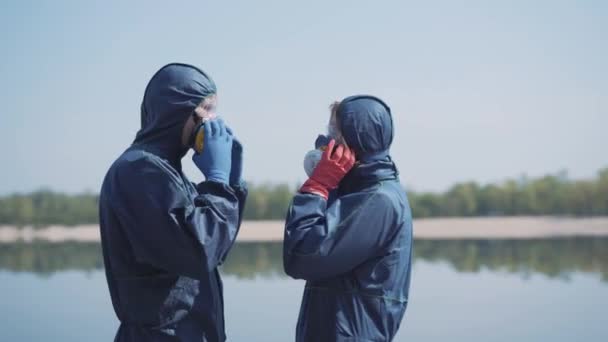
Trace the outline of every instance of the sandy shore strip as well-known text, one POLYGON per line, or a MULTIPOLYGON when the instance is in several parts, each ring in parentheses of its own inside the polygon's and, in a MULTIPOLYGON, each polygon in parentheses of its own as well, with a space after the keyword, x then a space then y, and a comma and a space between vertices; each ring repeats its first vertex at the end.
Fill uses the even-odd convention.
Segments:
MULTIPOLYGON (((414 221, 414 237, 421 239, 521 239, 584 236, 608 236, 608 217, 582 218, 534 217, 495 217, 483 218, 452 218, 420 219, 414 221)), ((0 226, 0 243, 41 240, 52 242, 74 241, 79 242, 96 242, 100 240, 98 225, 82 225, 73 227, 54 226, 38 229, 27 227, 0 226)), ((244 221, 237 241, 243 242, 266 241, 281 241, 283 237, 284 222, 280 221, 244 221)))

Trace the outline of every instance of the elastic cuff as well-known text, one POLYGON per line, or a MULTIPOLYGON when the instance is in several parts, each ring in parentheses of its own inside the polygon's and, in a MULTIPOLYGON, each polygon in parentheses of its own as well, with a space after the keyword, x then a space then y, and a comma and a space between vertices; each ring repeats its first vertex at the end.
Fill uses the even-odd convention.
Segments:
POLYGON ((213 172, 209 172, 209 174, 206 178, 207 181, 214 181, 220 183, 222 183, 228 185, 229 183, 229 177, 228 177, 223 173, 219 172, 215 172, 211 171, 213 172))
POLYGON ((215 178, 210 178, 206 180, 209 181, 213 181, 211 182, 221 183, 227 185, 229 185, 227 181, 223 179, 215 178))
POLYGON ((230 185, 231 187, 236 188, 246 188, 247 186, 246 182, 242 179, 237 180, 239 181, 233 182, 231 180, 230 185))
POLYGON ((301 189, 300 187, 300 192, 304 193, 308 193, 318 195, 326 199, 327 201, 329 194, 329 190, 324 186, 320 183, 310 178, 302 185, 301 189))

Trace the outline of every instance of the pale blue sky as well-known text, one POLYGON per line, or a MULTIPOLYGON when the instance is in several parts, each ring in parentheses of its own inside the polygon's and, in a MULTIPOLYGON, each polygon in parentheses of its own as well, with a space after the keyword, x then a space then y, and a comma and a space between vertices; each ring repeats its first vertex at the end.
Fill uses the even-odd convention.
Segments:
MULTIPOLYGON (((602 1, 257 1, 140 1, 40 1, 3 1, 0 5, 0 154, 2 158, 0 194, 46 187, 62 191, 98 190, 108 166, 131 142, 139 126, 139 108, 146 82, 161 65, 175 61, 195 64, 212 75, 219 87, 219 110, 243 141, 246 155, 245 177, 256 182, 291 182, 304 180, 302 157, 326 126, 331 101, 355 93, 370 93, 383 98, 393 109, 397 131, 393 150, 404 183, 418 190, 442 190, 458 180, 496 181, 526 173, 532 177, 567 168, 571 177, 592 177, 599 168, 608 166, 608 2, 602 1)), ((184 163, 194 181, 201 178, 188 158, 184 163)))

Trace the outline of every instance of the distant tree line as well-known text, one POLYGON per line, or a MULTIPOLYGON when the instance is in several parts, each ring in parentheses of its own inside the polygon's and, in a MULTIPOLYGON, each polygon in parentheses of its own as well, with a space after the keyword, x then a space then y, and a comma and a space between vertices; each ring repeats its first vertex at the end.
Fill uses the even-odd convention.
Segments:
MULTIPOLYGON (((608 168, 599 171, 596 178, 585 180, 569 180, 564 173, 533 179, 523 177, 518 180, 508 180, 499 184, 480 185, 474 182, 468 182, 456 184, 444 193, 437 193, 409 191, 408 194, 414 217, 496 216, 533 215, 558 215, 591 216, 608 215, 608 168)), ((71 195, 44 190, 26 194, 16 194, 0 197, 0 225, 33 225, 31 226, 93 224, 98 223, 98 194, 88 193, 71 195)), ((284 184, 280 185, 251 185, 244 216, 245 220, 270 220, 283 219, 296 188, 284 184)))
POLYGON ((608 215, 608 167, 599 171, 595 178, 586 180, 569 180, 565 172, 534 179, 522 177, 518 180, 508 180, 500 184, 494 184, 480 185, 475 182, 468 182, 456 184, 446 192, 439 194, 410 192, 409 197, 414 217, 486 216, 545 215, 595 216, 608 215))

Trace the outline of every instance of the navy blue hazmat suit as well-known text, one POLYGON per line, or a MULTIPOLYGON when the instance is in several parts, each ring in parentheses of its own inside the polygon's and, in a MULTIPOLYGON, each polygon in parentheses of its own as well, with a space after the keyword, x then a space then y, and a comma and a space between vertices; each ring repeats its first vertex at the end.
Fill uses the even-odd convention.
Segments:
POLYGON ((100 226, 105 269, 114 310, 121 323, 114 341, 225 341, 222 284, 218 269, 232 246, 239 229, 247 191, 244 183, 227 185, 209 180, 196 185, 190 182, 182 171, 181 160, 188 149, 182 146, 182 129, 189 116, 204 98, 216 92, 215 84, 204 72, 192 66, 181 64, 170 64, 160 69, 153 77, 146 88, 141 109, 141 128, 132 144, 111 166, 104 180, 100 195, 100 226))
POLYGON ((412 218, 407 196, 399 181, 397 169, 389 154, 389 148, 393 139, 393 125, 390 110, 380 99, 368 96, 355 96, 343 100, 337 110, 338 126, 346 143, 357 155, 359 161, 341 182, 337 190, 329 195, 329 200, 315 194, 299 193, 294 197, 286 219, 284 247, 284 269, 293 278, 306 280, 296 331, 296 341, 332 342, 341 341, 391 341, 397 332, 407 307, 412 253, 412 218))

